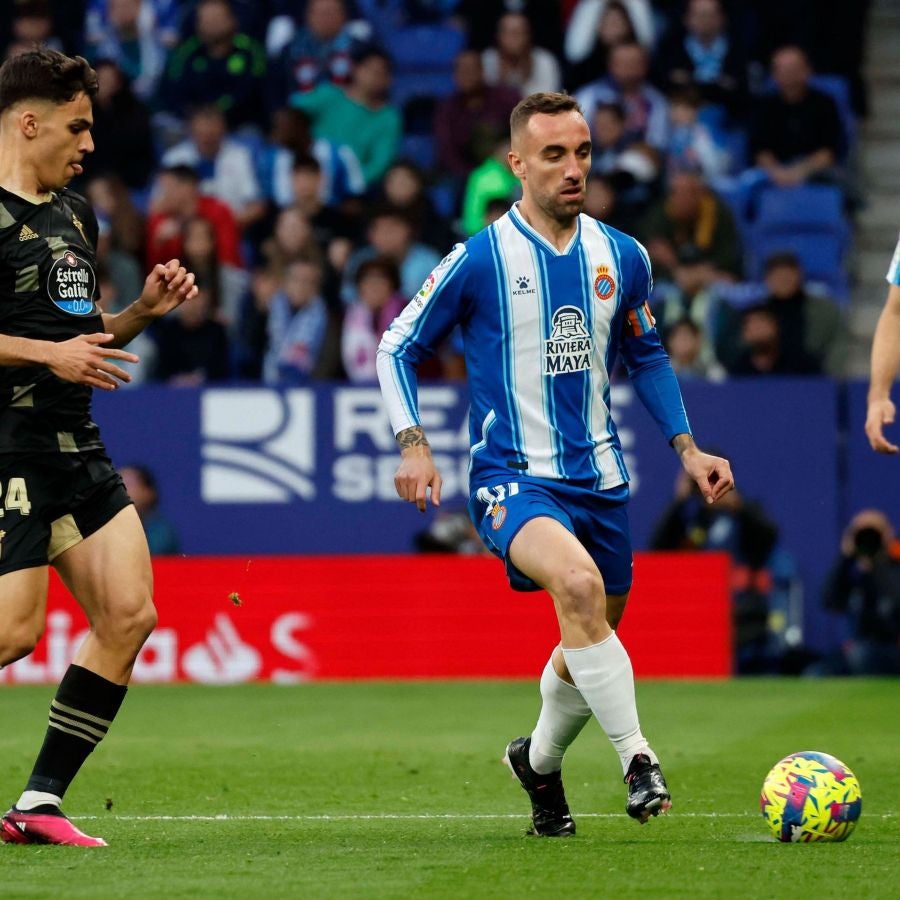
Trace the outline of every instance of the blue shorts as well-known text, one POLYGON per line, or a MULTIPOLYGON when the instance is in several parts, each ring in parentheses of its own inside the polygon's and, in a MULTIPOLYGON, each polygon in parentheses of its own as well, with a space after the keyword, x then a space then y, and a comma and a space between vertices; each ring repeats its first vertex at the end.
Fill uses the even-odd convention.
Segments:
POLYGON ((469 514, 481 538, 489 550, 504 561, 511 587, 520 591, 535 591, 543 588, 518 570, 509 559, 509 548, 518 531, 530 520, 539 517, 549 517, 559 522, 576 537, 589 553, 602 575, 607 594, 624 594, 630 589, 632 581, 632 551, 627 511, 629 489, 627 484, 600 492, 563 483, 541 483, 529 482, 515 482, 477 489, 468 502, 469 514))

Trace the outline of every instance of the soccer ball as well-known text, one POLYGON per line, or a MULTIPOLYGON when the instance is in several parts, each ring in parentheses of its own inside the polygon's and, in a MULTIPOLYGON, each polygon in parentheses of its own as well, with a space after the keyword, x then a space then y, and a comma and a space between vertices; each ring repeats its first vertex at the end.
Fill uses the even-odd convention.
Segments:
POLYGON ((788 756, 778 762, 766 776, 760 798, 761 812, 776 839, 783 842, 843 841, 851 834, 860 815, 862 806, 860 786, 853 772, 839 760, 825 753, 813 751, 802 751, 788 756))

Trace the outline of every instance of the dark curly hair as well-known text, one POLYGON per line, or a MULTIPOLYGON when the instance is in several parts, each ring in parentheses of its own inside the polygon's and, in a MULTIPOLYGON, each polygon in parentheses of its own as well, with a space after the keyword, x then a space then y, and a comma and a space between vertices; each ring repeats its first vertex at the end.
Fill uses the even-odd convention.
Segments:
POLYGON ((20 101, 37 99, 62 104, 70 102, 80 93, 85 93, 92 101, 98 90, 97 76, 90 64, 81 56, 71 56, 46 48, 39 48, 10 58, 0 66, 0 112, 4 111, 20 101))

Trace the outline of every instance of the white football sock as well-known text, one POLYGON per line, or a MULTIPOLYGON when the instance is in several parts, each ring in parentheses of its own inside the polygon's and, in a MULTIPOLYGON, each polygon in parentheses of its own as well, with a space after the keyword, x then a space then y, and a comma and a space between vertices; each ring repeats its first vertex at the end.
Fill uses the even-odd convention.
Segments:
POLYGON ((634 755, 645 752, 654 764, 658 761, 641 732, 635 701, 633 670, 626 650, 614 632, 602 642, 583 648, 571 649, 563 648, 564 657, 569 671, 577 687, 619 755, 625 774, 634 755))
POLYGON ((591 717, 591 710, 577 688, 561 678, 554 669, 551 657, 544 669, 540 682, 542 705, 537 724, 531 736, 529 759, 531 767, 541 775, 561 770, 563 754, 591 717))
POLYGON ((51 793, 29 790, 25 790, 15 805, 15 808, 21 811, 28 811, 42 805, 53 805, 57 807, 61 806, 61 797, 51 793))

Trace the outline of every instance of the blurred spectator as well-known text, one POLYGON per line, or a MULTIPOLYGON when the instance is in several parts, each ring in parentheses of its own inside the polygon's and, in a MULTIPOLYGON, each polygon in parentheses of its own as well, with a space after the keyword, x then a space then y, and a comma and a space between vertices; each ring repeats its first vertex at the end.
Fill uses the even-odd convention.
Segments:
MULTIPOLYGON (((298 207, 287 207, 279 212, 272 235, 263 243, 261 250, 269 268, 279 279, 283 278, 289 265, 298 259, 307 260, 313 259, 321 267, 322 250, 317 241, 309 218, 298 207)), ((321 282, 322 276, 321 270, 317 276, 321 282)))
POLYGON ((238 327, 234 332, 233 343, 233 354, 235 374, 238 379, 257 381, 261 379, 263 360, 267 347, 267 322, 272 300, 280 286, 280 277, 272 268, 261 267, 254 270, 250 276, 250 286, 241 303, 238 327))
POLYGON ((7 50, 7 57, 31 49, 35 44, 58 51, 64 51, 63 42, 57 37, 53 11, 48 0, 19 0, 13 7, 11 26, 11 37, 7 50))
POLYGON ((461 180, 489 156, 498 141, 507 137, 509 130, 509 117, 520 96, 518 91, 503 85, 491 86, 486 83, 480 54, 474 50, 465 50, 456 57, 454 65, 455 91, 439 103, 435 111, 434 126, 438 166, 442 173, 447 173, 461 180))
POLYGON ((699 119, 700 107, 700 96, 695 87, 687 86, 673 91, 669 96, 670 140, 666 151, 665 168, 670 175, 678 171, 697 171, 707 179, 712 179, 725 174, 729 165, 728 153, 717 142, 711 130, 699 119))
POLYGON ((186 220, 183 226, 182 238, 183 250, 181 261, 184 267, 195 274, 197 284, 203 286, 208 293, 210 309, 213 316, 224 324, 230 333, 237 329, 241 302, 249 286, 249 275, 244 269, 220 262, 217 250, 215 228, 209 220, 199 217, 186 220))
POLYGON ((216 198, 200 195, 198 174, 189 166, 174 166, 158 172, 151 199, 147 230, 146 259, 149 266, 183 256, 182 232, 185 221, 197 216, 208 219, 216 231, 216 244, 220 261, 238 267, 242 266, 237 223, 228 207, 216 198))
POLYGON ((353 63, 350 83, 345 88, 324 82, 305 93, 295 92, 290 99, 291 105, 302 109, 309 115, 315 137, 324 137, 336 144, 349 146, 354 152, 361 165, 366 183, 369 187, 379 180, 396 156, 402 129, 400 111, 388 101, 391 84, 391 70, 389 58, 377 49, 369 48, 361 51, 353 63))
POLYGON ((480 231, 486 224, 485 214, 489 201, 501 199, 507 201, 507 210, 514 199, 518 197, 520 188, 518 180, 511 171, 507 159, 510 147, 508 137, 498 143, 493 153, 479 166, 470 173, 465 186, 463 199, 461 227, 463 234, 468 237, 480 231))
POLYGON ((353 284, 358 267, 366 260, 378 256, 387 257, 397 265, 400 272, 401 291, 405 298, 412 297, 442 258, 437 250, 416 241, 412 223, 403 212, 389 207, 375 208, 371 216, 367 232, 368 244, 353 253, 345 268, 342 295, 345 305, 354 299, 353 284))
POLYGON ((694 482, 681 470, 677 477, 673 501, 658 521, 650 541, 651 550, 713 550, 728 552, 732 560, 732 595, 737 671, 743 675, 777 669, 777 660, 773 660, 768 625, 772 589, 771 574, 768 567, 778 540, 778 529, 759 504, 745 498, 735 489, 712 506, 705 502, 694 482))
POLYGON ((732 375, 798 375, 821 374, 821 367, 803 348, 790 346, 782 335, 779 317, 770 306, 756 306, 743 310, 740 321, 740 342, 736 359, 727 368, 732 375))
POLYGON ((676 267, 669 278, 660 278, 655 284, 652 299, 653 308, 658 330, 664 343, 671 329, 688 318, 696 326, 700 343, 699 364, 713 370, 718 363, 714 340, 720 320, 719 310, 722 304, 716 292, 716 272, 699 250, 692 245, 685 245, 678 250, 676 267))
POLYGON ((413 542, 415 551, 421 553, 452 553, 464 555, 479 555, 488 553, 467 511, 463 509, 453 511, 440 509, 428 526, 414 535, 413 542))
MULTIPOLYGON (((136 266, 128 275, 128 285, 123 287, 119 280, 119 273, 114 273, 107 261, 103 261, 98 253, 96 273, 100 307, 104 313, 115 313, 121 311, 138 297, 143 284, 143 271, 136 266)), ((146 383, 152 379, 156 364, 157 348, 151 337, 145 332, 141 332, 127 344, 128 351, 137 355, 139 359, 137 363, 126 363, 122 366, 131 376, 131 381, 122 384, 123 388, 132 389, 146 383)))
POLYGON ((118 65, 111 60, 101 59, 94 64, 98 79, 98 92, 93 101, 94 132, 97 136, 90 160, 90 171, 97 174, 116 173, 130 189, 142 189, 146 187, 156 166, 154 139, 148 108, 134 93, 118 65))
POLYGON ((225 114, 213 104, 196 108, 191 114, 189 123, 190 137, 170 149, 162 156, 163 167, 188 166, 198 173, 202 193, 215 197, 230 208, 240 229, 245 230, 265 216, 266 208, 256 175, 252 152, 248 146, 228 136, 225 114))
POLYGON ((225 115, 230 129, 248 125, 263 126, 266 120, 264 99, 267 61, 263 47, 252 37, 238 31, 238 23, 229 0, 198 0, 195 31, 173 51, 166 71, 164 95, 167 111, 183 117, 197 106, 216 105, 225 115))
POLYGON ((303 110, 287 107, 274 111, 268 144, 256 156, 257 173, 264 194, 281 207, 292 205, 297 200, 292 183, 292 175, 296 161, 302 157, 312 156, 319 165, 319 196, 324 206, 338 206, 348 198, 361 195, 365 190, 365 181, 360 163, 352 149, 345 145, 338 145, 324 138, 312 139, 309 116, 303 110))
POLYGON ((335 240, 354 241, 358 236, 359 226, 356 220, 339 209, 325 204, 322 199, 323 172, 317 159, 310 155, 302 155, 295 158, 291 175, 291 188, 294 201, 292 205, 306 216, 312 228, 315 239, 327 256, 330 246, 335 240))
POLYGON ((667 330, 664 345, 671 361, 672 367, 680 379, 691 379, 698 378, 717 382, 725 379, 726 371, 718 362, 704 355, 704 349, 708 344, 703 329, 692 319, 686 316, 671 324, 667 330))
MULTIPOLYGON (((634 229, 634 220, 629 211, 620 204, 617 190, 614 180, 607 176, 594 173, 590 173, 586 181, 584 213, 621 231, 631 234, 634 229)), ((506 203, 504 213, 510 205, 506 203)))
POLYGON ((325 302, 321 294, 322 271, 320 263, 313 260, 296 259, 288 264, 278 290, 271 298, 267 324, 268 346, 263 365, 263 379, 268 384, 296 384, 305 382, 320 374, 323 351, 326 347, 329 319, 325 302))
POLYGON ((810 85, 812 70, 804 50, 789 46, 776 51, 772 59, 772 76, 777 87, 776 93, 765 95, 758 100, 751 127, 750 140, 752 157, 774 184, 781 186, 793 186, 814 178, 833 174, 840 153, 842 128, 835 103, 830 96, 810 85))
MULTIPOLYGON (((843 376, 846 359, 846 331, 840 310, 835 303, 827 298, 809 293, 805 287, 803 269, 797 256, 791 252, 775 253, 767 259, 765 269, 766 296, 761 302, 776 316, 785 355, 789 360, 798 351, 801 358, 785 364, 801 372, 810 369, 839 377, 843 376)), ((742 350, 737 338, 740 312, 723 305, 717 350, 725 365, 733 364, 742 350)))
POLYGON ((888 517, 878 509, 867 509, 858 513, 851 519, 842 536, 840 555, 832 567, 824 588, 824 605, 826 609, 845 615, 850 626, 851 638, 841 651, 841 658, 825 663, 830 674, 875 675, 900 675, 900 549, 888 517))
POLYGON ((746 80, 747 62, 740 43, 729 36, 727 15, 721 0, 689 0, 681 26, 674 27, 658 50, 657 68, 660 74, 660 82, 669 90, 691 86, 697 89, 702 103, 716 106, 732 117, 740 115, 746 101, 746 80))
POLYGON ((144 220, 133 201, 125 183, 119 175, 109 172, 91 178, 86 187, 86 194, 90 200, 101 226, 101 234, 108 233, 109 247, 115 251, 119 251, 140 259, 144 251, 144 220))
POLYGON ((660 172, 659 153, 643 142, 630 137, 626 134, 624 109, 618 103, 600 104, 596 109, 591 125, 593 142, 591 171, 608 177, 615 186, 622 208, 627 207, 633 211, 643 210, 650 199, 660 172))
POLYGON ((658 277, 671 276, 677 264, 677 251, 686 245, 692 245, 700 251, 704 260, 711 264, 717 279, 732 280, 740 276, 742 263, 740 242, 734 218, 728 206, 711 191, 700 176, 693 172, 678 172, 671 177, 666 197, 649 212, 642 225, 642 231, 648 251, 655 267, 659 267, 658 277))
POLYGON ((600 104, 619 103, 626 112, 626 134, 629 139, 643 142, 663 152, 668 143, 668 110, 665 97, 648 82, 649 58, 647 51, 637 42, 619 44, 610 49, 608 76, 588 84, 578 90, 575 95, 588 121, 592 121, 595 110, 600 104))
POLYGON ((276 57, 270 65, 270 98, 274 108, 282 106, 293 93, 308 91, 324 81, 340 85, 349 85, 351 81, 354 51, 370 37, 370 31, 363 22, 350 23, 345 0, 310 0, 306 5, 304 25, 296 29, 282 20, 282 31, 278 35, 271 26, 266 48, 271 56, 276 57))
POLYGON ((555 56, 549 51, 533 44, 531 26, 527 17, 523 13, 509 12, 499 18, 495 45, 484 50, 482 57, 485 81, 491 85, 501 85, 518 90, 523 97, 536 92, 558 91, 563 84, 559 64, 555 56))
POLYGON ((399 293, 400 283, 399 270, 393 261, 385 257, 376 257, 361 263, 355 274, 356 300, 348 306, 344 317, 342 333, 342 356, 344 369, 351 382, 373 382, 377 380, 376 365, 377 348, 384 333, 405 305, 404 297, 399 293))
POLYGON ((156 379, 177 386, 194 386, 224 380, 229 376, 229 355, 227 335, 224 326, 213 317, 210 292, 206 287, 201 286, 194 299, 179 306, 174 314, 154 322, 152 334, 158 349, 156 379))
POLYGON ((160 508, 160 499, 155 476, 149 468, 141 464, 133 463, 119 468, 119 474, 138 514, 145 532, 151 555, 171 555, 180 553, 181 547, 179 537, 174 525, 165 517, 160 508))
POLYGON ((402 160, 393 164, 383 178, 381 195, 384 203, 404 213, 413 225, 416 238, 435 249, 451 246, 455 238, 444 217, 439 214, 427 192, 425 178, 421 169, 413 163, 402 160))
POLYGON ((524 14, 529 20, 532 33, 541 36, 541 45, 558 57, 562 50, 563 19, 562 4, 557 0, 459 0, 457 11, 459 18, 465 22, 469 40, 469 46, 482 50, 489 46, 495 38, 497 23, 503 15, 511 12, 524 14))
POLYGON ((606 75, 609 53, 612 47, 621 43, 638 42, 649 50, 653 48, 655 32, 654 14, 649 0, 579 0, 569 20, 565 37, 565 59, 568 64, 566 83, 574 89, 606 75))
POLYGON ((111 60, 120 68, 130 83, 135 95, 145 102, 151 102, 155 97, 165 68, 167 51, 177 40, 176 14, 178 4, 151 0, 91 0, 88 6, 85 23, 86 54, 91 62, 101 59, 111 60))

